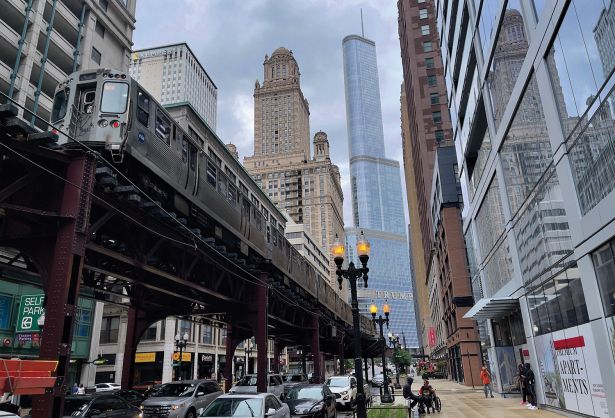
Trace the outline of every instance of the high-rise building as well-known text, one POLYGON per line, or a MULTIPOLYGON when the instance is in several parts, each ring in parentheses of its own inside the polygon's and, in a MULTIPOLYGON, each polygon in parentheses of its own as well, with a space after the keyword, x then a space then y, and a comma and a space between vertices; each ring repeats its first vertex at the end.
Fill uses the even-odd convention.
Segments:
POLYGON ((484 362, 492 371, 494 387, 502 393, 519 391, 514 379, 515 364, 528 361, 535 373, 538 403, 567 413, 606 417, 615 412, 615 358, 615 297, 615 230, 611 211, 615 201, 615 143, 612 105, 615 61, 610 56, 614 28, 611 2, 564 1, 550 2, 528 1, 489 2, 437 0, 437 14, 452 123, 464 203, 462 214, 475 304, 465 316, 478 320, 484 362))
POLYGON ((410 216, 411 250, 415 271, 416 293, 420 296, 419 317, 424 352, 447 369, 451 378, 469 385, 478 380, 480 347, 474 321, 462 318, 471 304, 472 295, 460 215, 463 202, 457 176, 457 167, 452 138, 451 122, 447 106, 448 100, 438 33, 436 26, 436 9, 434 0, 422 1, 398 0, 399 31, 404 77, 402 97, 402 137, 406 183, 410 216))
MULTIPOLYGON (((327 255, 336 235, 344 238, 343 215, 343 198, 339 169, 330 159, 328 138, 326 132, 318 131, 313 138, 313 158, 310 151, 309 106, 301 91, 299 67, 291 51, 282 47, 275 50, 271 56, 266 55, 264 62, 264 79, 262 85, 256 80, 254 94, 254 156, 244 158, 244 165, 268 196, 298 224, 304 224, 306 230, 327 255)), ((329 279, 334 288, 338 289, 334 261, 328 256, 329 279)), ((348 291, 344 287, 343 296, 348 291)))
POLYGON ((363 231, 371 244, 369 287, 358 289, 359 305, 362 312, 369 312, 368 307, 372 302, 381 307, 386 299, 391 307, 391 332, 406 336, 407 347, 418 347, 410 264, 402 199, 400 169, 397 161, 386 158, 385 152, 375 42, 360 36, 350 35, 343 39, 344 74, 353 217, 353 227, 346 229, 349 254, 349 259, 357 258, 351 251, 355 246, 358 235, 363 231))
MULTIPOLYGON (((28 1, 13 1, 3 2, 0 18, 0 92, 10 94, 17 103, 31 111, 37 106, 36 113, 44 120, 49 120, 55 87, 76 70, 100 67, 112 68, 124 71, 128 69, 135 19, 136 0, 111 1, 107 0, 88 0, 84 1, 60 0, 51 3, 45 0, 32 0, 30 9, 28 1)), ((25 120, 32 120, 29 112, 20 113, 25 120)), ((39 128, 46 128, 45 123, 37 122, 39 128)), ((0 102, 6 102, 3 97, 0 102)))
POLYGON ((137 81, 155 98, 164 106, 177 105, 186 103, 193 107, 195 111, 215 133, 216 128, 217 108, 217 87, 190 48, 186 43, 168 45, 138 50, 133 51, 129 72, 131 76, 137 81))

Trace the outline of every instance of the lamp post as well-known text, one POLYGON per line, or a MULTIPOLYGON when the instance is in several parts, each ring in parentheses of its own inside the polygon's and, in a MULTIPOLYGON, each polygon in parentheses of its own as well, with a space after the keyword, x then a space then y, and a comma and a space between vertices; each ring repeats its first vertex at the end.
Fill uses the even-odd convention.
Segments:
POLYGON ((179 333, 175 337, 175 342, 176 346, 179 351, 179 355, 178 374, 178 379, 176 380, 182 380, 182 367, 183 353, 183 349, 186 348, 189 337, 188 333, 186 332, 185 332, 182 337, 179 333))
POLYGON ((249 370, 250 358, 254 347, 253 345, 251 346, 250 344, 252 340, 250 337, 247 341, 245 350, 246 358, 244 374, 245 375, 249 374, 249 370))
POLYGON ((358 268, 355 267, 354 262, 350 261, 347 269, 341 269, 344 261, 345 248, 336 234, 336 237, 332 247, 332 252, 337 269, 336 270, 340 290, 342 289, 342 285, 344 278, 348 280, 351 292, 351 307, 353 319, 354 337, 354 354, 355 376, 357 380, 357 418, 367 418, 367 412, 366 408, 362 369, 361 340, 361 335, 357 294, 357 281, 362 278, 364 282, 364 287, 367 287, 369 270, 367 264, 369 259, 370 245, 364 236, 362 231, 356 245, 356 249, 362 266, 358 268))
POLYGON ((370 307, 370 311, 372 316, 372 321, 379 326, 380 338, 382 345, 382 356, 384 388, 384 392, 381 396, 381 403, 392 403, 394 402, 393 398, 389 392, 388 384, 388 380, 386 368, 386 341, 384 337, 383 329, 383 325, 386 324, 388 329, 390 309, 387 303, 383 304, 384 319, 381 314, 377 319, 376 317, 378 310, 377 306, 373 303, 370 307))
POLYGON ((395 389, 400 389, 401 387, 399 380, 400 370, 400 365, 398 360, 397 362, 397 356, 395 356, 395 350, 401 350, 401 344, 399 334, 392 334, 390 331, 388 334, 388 338, 394 351, 394 362, 396 369, 396 378, 395 389))

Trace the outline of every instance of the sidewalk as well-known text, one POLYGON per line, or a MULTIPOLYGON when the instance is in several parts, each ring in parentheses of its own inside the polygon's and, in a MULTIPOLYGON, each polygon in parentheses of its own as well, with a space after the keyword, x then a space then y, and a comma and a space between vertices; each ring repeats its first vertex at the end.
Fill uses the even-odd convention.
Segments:
MULTIPOLYGON (((482 386, 477 386, 473 389, 448 380, 442 380, 432 379, 431 382, 442 402, 442 412, 428 415, 437 418, 463 418, 467 417, 506 418, 529 417, 554 418, 562 416, 542 409, 534 410, 528 410, 525 405, 519 405, 520 397, 510 398, 503 398, 495 394, 493 398, 485 398, 482 386)), ((400 388, 395 393, 395 405, 406 405, 400 388)), ((413 391, 417 393, 421 383, 416 377, 413 386, 413 391)))

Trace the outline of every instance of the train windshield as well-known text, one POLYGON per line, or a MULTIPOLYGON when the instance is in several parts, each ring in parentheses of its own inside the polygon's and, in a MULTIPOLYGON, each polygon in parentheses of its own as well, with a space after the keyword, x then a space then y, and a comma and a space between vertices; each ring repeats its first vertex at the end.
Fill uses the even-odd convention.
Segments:
POLYGON ((51 119, 52 122, 56 122, 64 118, 67 112, 67 105, 69 93, 69 89, 67 88, 56 92, 53 103, 51 119))
POLYGON ((101 104, 101 112, 119 114, 124 113, 126 110, 128 95, 128 83, 108 81, 104 83, 101 104))

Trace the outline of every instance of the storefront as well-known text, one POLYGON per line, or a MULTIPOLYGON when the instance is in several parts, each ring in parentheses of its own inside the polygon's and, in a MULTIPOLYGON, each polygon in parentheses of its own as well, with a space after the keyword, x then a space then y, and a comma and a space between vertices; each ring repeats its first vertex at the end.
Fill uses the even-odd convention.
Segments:
POLYGON ((198 358, 198 369, 197 373, 199 380, 204 378, 208 379, 213 377, 214 373, 214 354, 210 353, 199 353, 198 358))
POLYGON ((164 354, 161 350, 156 352, 138 352, 135 354, 134 375, 133 381, 135 385, 150 384, 161 382, 162 378, 162 374, 164 354))
POLYGON ((185 352, 185 351, 181 353, 181 362, 180 359, 180 353, 177 351, 173 353, 172 361, 173 359, 173 369, 174 371, 173 380, 188 380, 193 379, 193 374, 194 366, 193 362, 194 358, 194 352, 185 352))

